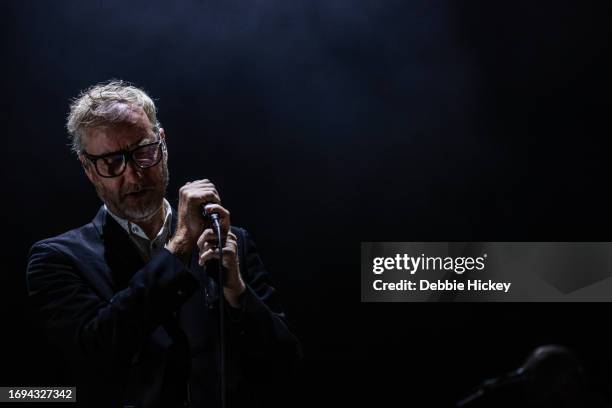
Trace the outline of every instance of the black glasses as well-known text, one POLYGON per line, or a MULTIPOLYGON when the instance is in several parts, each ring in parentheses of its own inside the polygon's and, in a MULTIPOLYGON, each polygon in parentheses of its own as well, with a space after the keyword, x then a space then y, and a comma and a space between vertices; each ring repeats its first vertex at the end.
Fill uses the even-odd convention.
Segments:
POLYGON ((163 156, 164 140, 161 139, 154 142, 139 146, 130 150, 125 150, 113 152, 98 156, 92 155, 84 151, 83 155, 93 163, 97 172, 101 177, 110 178, 120 176, 126 169, 128 160, 130 160, 142 169, 150 168, 158 164, 161 160, 163 156))

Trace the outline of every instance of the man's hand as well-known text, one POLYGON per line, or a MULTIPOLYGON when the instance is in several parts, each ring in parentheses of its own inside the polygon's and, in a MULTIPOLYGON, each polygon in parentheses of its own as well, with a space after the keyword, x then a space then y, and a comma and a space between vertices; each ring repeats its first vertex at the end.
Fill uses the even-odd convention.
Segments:
POLYGON ((186 262, 194 249, 199 248, 199 264, 202 265, 210 259, 219 259, 218 240, 216 233, 208 221, 202 216, 202 204, 209 204, 206 209, 211 213, 217 213, 219 217, 223 246, 223 265, 228 271, 225 281, 224 290, 225 297, 234 308, 239 306, 239 297, 244 291, 246 287, 241 277, 238 263, 237 244, 236 236, 230 232, 230 212, 220 205, 220 197, 214 185, 207 179, 186 183, 179 191, 178 219, 176 232, 168 244, 167 248, 186 262))
MULTIPOLYGON (((186 261, 195 247, 198 239, 204 230, 208 225, 202 214, 202 204, 209 203, 220 204, 220 197, 214 185, 207 179, 192 182, 188 182, 183 186, 179 190, 178 219, 176 232, 168 244, 167 248, 182 259, 186 261)), ((227 219, 227 229, 229 229, 229 216, 227 219)))
MULTIPOLYGON (((226 268, 227 272, 224 283, 224 291, 225 297, 233 307, 239 307, 239 297, 245 291, 246 287, 240 273, 237 249, 237 238, 229 229, 229 211, 219 205, 209 205, 210 212, 219 213, 223 247, 222 249, 223 259, 222 265, 226 268)), ((211 259, 219 259, 220 253, 218 246, 218 238, 215 232, 212 228, 207 228, 199 238, 197 244, 200 250, 199 264, 202 265, 207 261, 211 259)))

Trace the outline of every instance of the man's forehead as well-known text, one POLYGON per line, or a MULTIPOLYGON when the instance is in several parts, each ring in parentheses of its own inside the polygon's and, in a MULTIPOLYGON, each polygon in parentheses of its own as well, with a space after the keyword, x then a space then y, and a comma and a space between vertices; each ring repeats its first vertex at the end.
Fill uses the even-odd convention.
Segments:
POLYGON ((121 122, 112 124, 94 127, 87 129, 83 138, 83 144, 86 151, 91 154, 97 155, 119 150, 129 149, 140 144, 145 143, 155 138, 151 125, 148 122, 144 123, 121 122))

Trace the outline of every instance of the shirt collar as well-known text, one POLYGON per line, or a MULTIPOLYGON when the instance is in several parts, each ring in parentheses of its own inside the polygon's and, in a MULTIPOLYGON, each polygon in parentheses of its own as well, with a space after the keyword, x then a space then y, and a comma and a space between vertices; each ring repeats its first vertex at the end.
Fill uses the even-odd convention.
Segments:
MULTIPOLYGON (((142 229, 136 224, 128 220, 122 218, 110 211, 106 205, 104 205, 104 209, 110 214, 129 235, 135 235, 148 241, 150 241, 149 239, 142 229)), ((171 226, 172 210, 170 205, 164 197, 163 204, 165 213, 165 217, 164 222, 161 227, 156 236, 152 241, 156 241, 162 236, 166 235, 168 233, 171 226)))

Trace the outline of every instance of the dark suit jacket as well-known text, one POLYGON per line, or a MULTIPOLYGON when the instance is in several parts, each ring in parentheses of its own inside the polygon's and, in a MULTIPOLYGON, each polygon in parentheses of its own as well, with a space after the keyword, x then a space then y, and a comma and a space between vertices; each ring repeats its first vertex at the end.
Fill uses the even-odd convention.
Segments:
MULTIPOLYGON (((77 399, 82 407, 165 407, 183 406, 183 399, 190 399, 192 407, 219 407, 218 342, 219 288, 211 266, 198 267, 195 252, 188 267, 165 248, 156 253, 148 263, 144 262, 123 228, 102 207, 94 220, 85 226, 37 243, 31 248, 27 272, 27 280, 29 296, 49 338, 62 349, 76 372, 77 399)), ((276 379, 286 376, 300 356, 299 344, 288 328, 276 294, 253 243, 245 229, 231 227, 237 237, 240 267, 247 289, 241 300, 242 308, 234 309, 225 301, 228 406, 261 406, 276 393, 276 379)))

